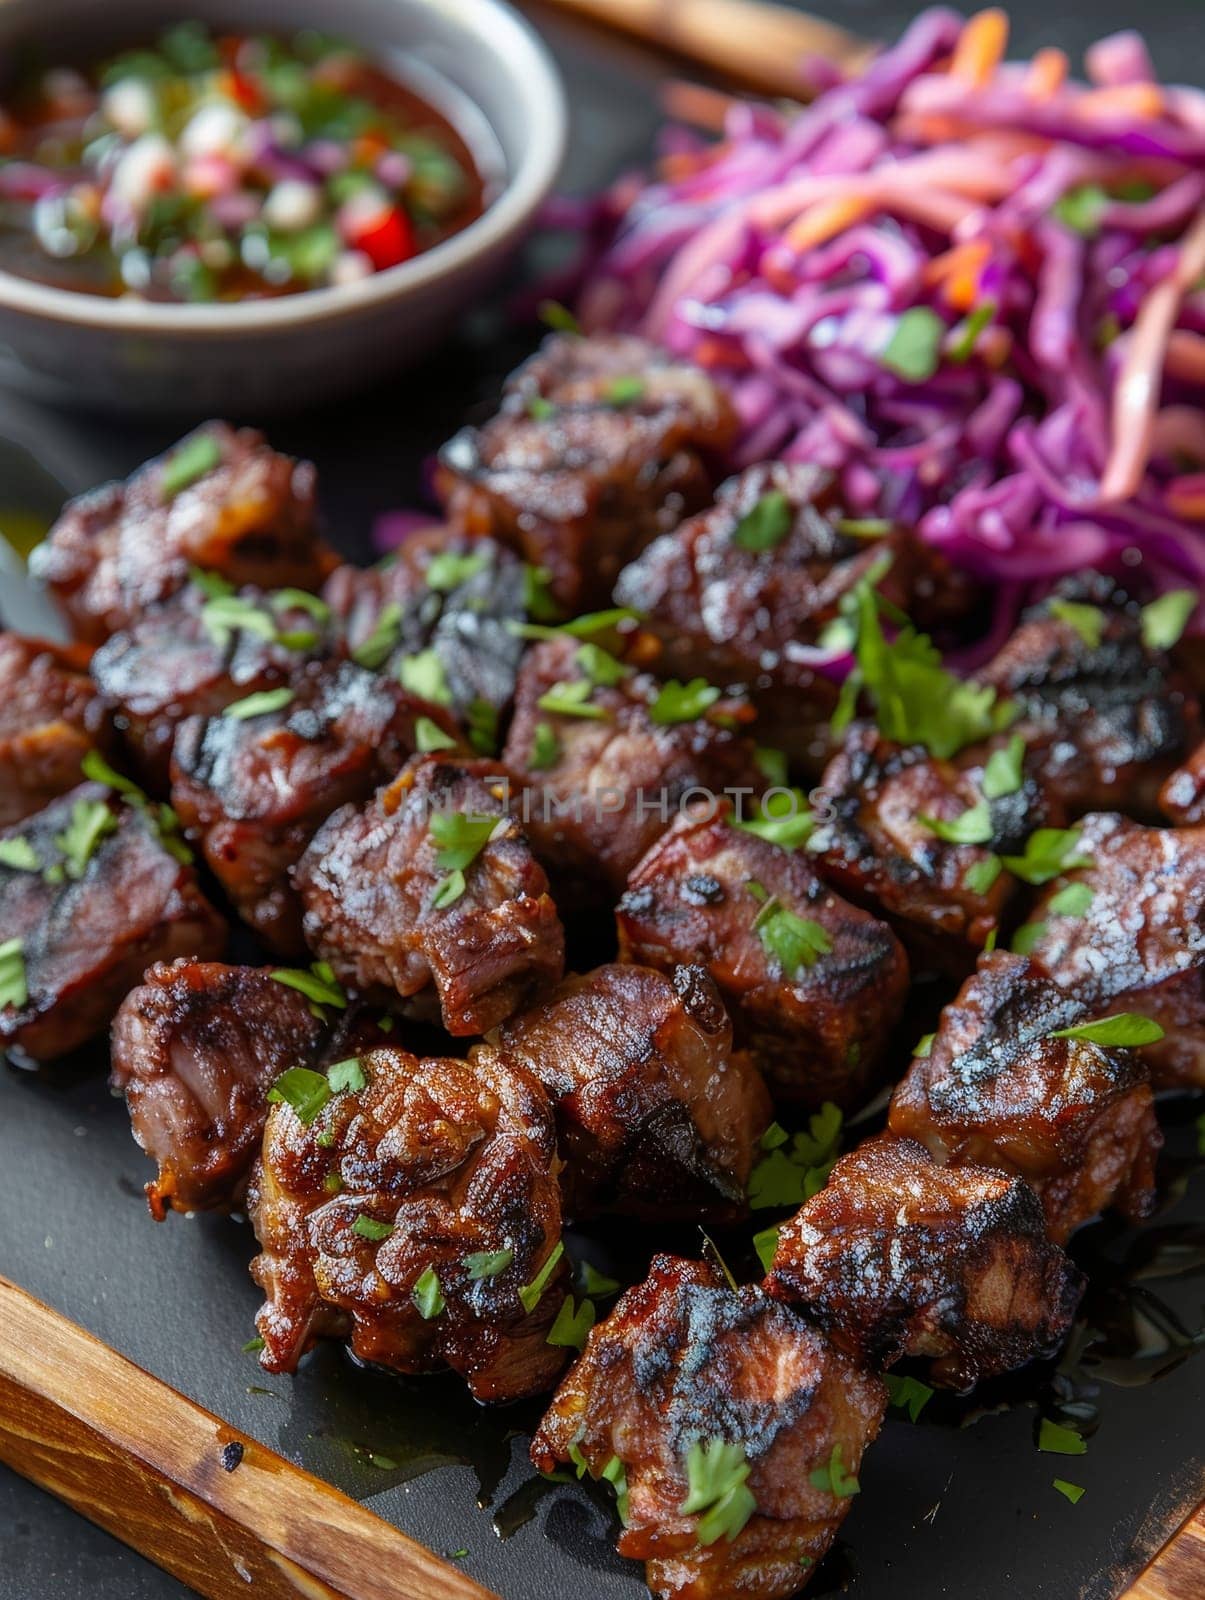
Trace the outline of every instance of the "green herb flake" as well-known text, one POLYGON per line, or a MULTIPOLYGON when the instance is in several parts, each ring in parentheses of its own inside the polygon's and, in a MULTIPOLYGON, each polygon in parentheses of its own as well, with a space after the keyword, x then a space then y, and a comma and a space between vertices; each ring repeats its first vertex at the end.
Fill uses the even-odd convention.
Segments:
POLYGON ((234 594, 216 597, 205 602, 200 611, 200 619, 207 633, 219 649, 224 649, 236 633, 242 632, 271 643, 277 639, 277 624, 271 615, 244 597, 234 594))
POLYGON ((759 771, 771 787, 787 788, 789 777, 787 757, 783 751, 771 747, 757 746, 754 752, 755 761, 759 771))
POLYGON ((777 1125, 773 1125, 762 1138, 774 1141, 765 1147, 768 1153, 753 1167, 748 1184, 748 1197, 751 1210, 800 1206, 823 1188, 837 1154, 841 1137, 842 1113, 834 1103, 827 1102, 809 1118, 808 1129, 795 1133, 788 1148, 777 1139, 777 1125))
POLYGON ((463 896, 467 887, 467 881, 463 870, 455 869, 442 877, 436 884, 429 899, 429 909, 436 910, 445 909, 457 903, 463 896))
POLYGON ((968 868, 963 877, 963 884, 969 892, 978 895, 986 895, 995 884, 1003 869, 1003 864, 998 856, 989 854, 980 860, 975 862, 968 868))
POLYGON ((1052 207, 1052 215, 1066 227, 1085 237, 1094 237, 1099 231, 1104 210, 1109 202, 1109 196, 1103 187, 1094 183, 1085 183, 1067 190, 1052 207))
POLYGON ((10 838, 0 839, 0 865, 15 871, 34 873, 41 870, 41 862, 29 841, 20 835, 10 838))
POLYGON ((957 845, 974 845, 986 843, 992 838, 993 830, 990 808, 986 800, 981 799, 953 819, 941 819, 925 814, 920 814, 917 821, 943 841, 957 845))
POLYGON ((209 599, 232 595, 236 592, 233 584, 219 573, 205 570, 194 565, 188 568, 189 582, 209 599))
POLYGON ((756 1510, 757 1503, 746 1483, 752 1469, 742 1445, 715 1438, 694 1441, 684 1461, 688 1492, 678 1509, 682 1516, 697 1516, 697 1539, 701 1546, 708 1547, 723 1538, 730 1543, 740 1533, 756 1510))
POLYGON ((1055 893, 1047 903, 1046 909, 1052 914, 1079 917, 1085 913, 1095 898, 1095 892, 1086 883, 1078 882, 1069 884, 1055 893))
POLYGON ((847 537, 870 540, 886 537, 893 531, 894 524, 888 519, 878 518, 842 518, 837 521, 835 525, 838 532, 847 537))
POLYGON ((220 446, 212 435, 198 434, 183 442, 164 460, 160 474, 160 493, 163 501, 170 501, 185 489, 192 486, 221 464, 223 458, 220 446))
POLYGON ((890 339, 879 358, 881 364, 909 383, 922 383, 933 377, 939 367, 942 343, 947 331, 945 323, 932 309, 923 306, 910 308, 900 316, 890 339))
POLYGON ((802 792, 796 788, 770 795, 754 803, 752 815, 738 820, 735 825, 741 829, 785 849, 797 849, 805 844, 814 830, 815 818, 802 792))
POLYGON ((309 969, 274 969, 270 975, 272 979, 300 992, 316 1005, 345 1009, 347 1005, 347 997, 328 963, 315 961, 309 969))
POLYGON ((1091 857, 1077 854, 1081 843, 1080 830, 1073 829, 1040 828, 1028 837, 1023 854, 1019 856, 1006 856, 1002 859, 1009 871, 1031 885, 1041 885, 1060 875, 1092 864, 1091 857))
POLYGON ((575 315, 563 305, 551 299, 546 299, 539 304, 538 311, 539 319, 553 331, 576 335, 580 335, 582 330, 575 315))
POLYGON ((243 1353, 257 1353, 265 1348, 265 1342, 263 1338, 258 1336, 250 1339, 243 1344, 241 1348, 243 1353))
POLYGON ((1043 1417, 1040 1422, 1037 1443, 1039 1451, 1064 1455, 1082 1455, 1086 1453, 1087 1443, 1078 1432, 1043 1417))
POLYGON ((826 930, 817 922, 799 916, 781 904, 777 897, 772 897, 764 903, 753 924, 766 955, 777 964, 786 978, 797 978, 802 971, 814 965, 819 958, 831 952, 832 942, 826 930))
POLYGON ((294 691, 288 687, 280 687, 275 689, 254 693, 226 706, 222 715, 233 720, 247 720, 279 711, 288 706, 294 698, 294 691))
POLYGON ((494 1278, 504 1272, 514 1259, 513 1249, 506 1248, 496 1251, 470 1253, 464 1257, 462 1263, 470 1280, 475 1281, 494 1278))
POLYGON ((555 682, 537 701, 539 709, 558 715, 595 720, 608 720, 608 712, 604 707, 590 703, 595 686, 587 677, 575 680, 555 682))
POLYGON ((946 351, 949 360, 956 364, 964 364, 971 359, 978 337, 995 317, 997 310, 997 305, 994 299, 985 299, 972 309, 952 330, 946 351))
POLYGON ((936 1033, 931 1032, 922 1036, 912 1051, 914 1058, 926 1059, 930 1056, 932 1048, 936 1038, 936 1033))
POLYGON ((789 535, 792 525, 792 510, 786 495, 780 490, 772 490, 764 494, 738 521, 732 533, 732 543, 748 552, 760 553, 777 548, 789 535))
POLYGON ((17 1010, 24 1008, 28 1002, 28 988, 23 941, 20 937, 13 937, 0 944, 0 1009, 10 1006, 17 1010))
POLYGON ((73 805, 70 820, 66 829, 55 837, 54 843, 61 854, 64 871, 68 879, 79 880, 84 876, 88 863, 102 839, 118 830, 118 821, 107 803, 100 801, 77 800, 73 805))
POLYGON ((992 751, 985 765, 982 784, 983 795, 989 802, 1019 792, 1023 783, 1023 765, 1026 746, 1022 736, 1014 734, 1005 746, 992 751))
POLYGON ((677 680, 670 680, 664 683, 649 708, 650 721, 658 725, 673 725, 695 720, 704 714, 720 697, 721 691, 701 678, 696 678, 684 684, 677 680))
POLYGON ((558 1240, 556 1245, 534 1278, 519 1289, 519 1298, 524 1310, 529 1313, 533 1311, 540 1300, 564 1253, 564 1243, 558 1240))
POLYGON ((1199 602, 1197 591, 1182 589, 1167 592, 1143 608, 1141 615, 1141 632, 1144 645, 1150 650, 1169 650, 1178 642, 1199 602))
POLYGON ((636 374, 620 375, 610 381, 603 392, 604 402, 613 408, 622 408, 635 403, 642 399, 646 390, 646 383, 644 378, 636 374))
POLYGON ((1096 650, 1100 648, 1107 615, 1099 608, 1088 604, 1060 599, 1054 599, 1048 604, 1051 614, 1072 628, 1089 650, 1096 650))
POLYGON ((376 671, 383 667, 400 642, 404 612, 401 604, 391 600, 383 606, 367 636, 351 653, 352 661, 367 670, 376 671))
POLYGON ((437 1273, 432 1265, 428 1265, 416 1280, 411 1293, 411 1299, 420 1316, 425 1320, 431 1320, 440 1315, 446 1308, 446 1302, 437 1273))
POLYGON ((372 1242, 380 1242, 390 1237, 395 1230, 395 1224, 378 1221, 364 1213, 360 1213, 353 1222, 351 1231, 358 1236, 372 1242))
POLYGON ((288 1104, 304 1125, 311 1125, 330 1099, 333 1088, 324 1074, 300 1066, 288 1069, 276 1079, 267 1096, 268 1102, 288 1104))
POLYGON ((609 1297, 618 1292, 621 1287, 619 1281, 601 1272, 587 1260, 584 1259, 577 1264, 576 1273, 579 1288, 590 1298, 595 1300, 609 1297))
POLYGON ((1030 955, 1046 934, 1048 925, 1044 922, 1032 922, 1021 925, 1013 935, 1010 945, 1011 952, 1021 955, 1030 955))
POLYGON ((522 568, 523 590, 523 605, 526 616, 537 622, 549 623, 557 619, 559 611, 551 591, 550 582, 551 574, 547 568, 524 563, 522 568))
POLYGON ((556 406, 542 395, 533 394, 526 400, 526 410, 528 415, 532 420, 541 421, 547 421, 556 415, 556 406))
POLYGON ((335 1169, 326 1174, 323 1180, 323 1188, 325 1193, 333 1196, 343 1191, 344 1186, 341 1174, 335 1169))
POLYGON ((1164 1030, 1157 1022, 1135 1013, 1126 1012, 1116 1014, 1080 1025, 1052 1031, 1049 1037, 1087 1042, 1102 1047, 1133 1048, 1155 1043, 1164 1038, 1164 1030))
POLYGON ((889 1392, 889 1402, 891 1406, 907 1411, 910 1420, 915 1423, 935 1392, 932 1387, 913 1377, 888 1373, 883 1376, 889 1392))
POLYGON ((415 737, 417 750, 421 753, 427 753, 456 748, 457 740, 447 733, 432 720, 424 716, 415 719, 415 737))
POLYGON ((1077 1504, 1086 1491, 1084 1487, 1060 1478, 1054 1478, 1051 1485, 1073 1505, 1077 1504))
POLYGON ((148 799, 139 786, 109 765, 96 750, 88 750, 81 763, 81 771, 85 777, 103 785, 135 802, 145 804, 148 799))
POLYGON ((764 1272, 770 1272, 777 1249, 780 1225, 774 1224, 755 1233, 752 1242, 764 1272))
POLYGON ((812 1471, 808 1477, 812 1486, 831 1493, 839 1498, 848 1498, 860 1492, 858 1477, 845 1469, 842 1462, 841 1445, 834 1444, 827 1464, 812 1471))
POLYGON ((316 622, 324 624, 330 620, 330 606, 318 596, 307 591, 294 587, 286 587, 272 592, 268 597, 268 604, 273 613, 278 615, 289 610, 300 610, 306 613, 316 622))
POLYGON ((452 705, 452 697, 442 662, 434 649, 428 649, 409 656, 403 657, 398 664, 397 674, 400 684, 411 693, 434 704, 448 706, 452 705))
POLYGON ((546 771, 555 766, 561 757, 561 743, 555 731, 549 723, 542 721, 535 726, 530 752, 526 763, 527 771, 546 771))
POLYGON ((560 1305, 555 1319, 546 1339, 547 1345, 578 1349, 583 1349, 590 1331, 596 1320, 595 1306, 590 1299, 584 1298, 576 1306, 572 1295, 567 1295, 560 1305))
POLYGON ((467 868, 476 860, 505 819, 494 816, 480 816, 459 812, 433 814, 429 826, 431 836, 439 847, 435 855, 435 864, 444 871, 467 868))
POLYGON ((353 1057, 335 1063, 328 1068, 326 1076, 331 1089, 336 1093, 349 1092, 359 1092, 365 1088, 367 1079, 360 1061, 353 1057))
POLYGON ((485 570, 490 560, 488 551, 463 554, 448 550, 438 552, 429 563, 424 574, 428 588, 441 593, 449 593, 460 587, 485 570))
POLYGON ((385 1454, 370 1451, 367 1456, 369 1464, 381 1471, 394 1471, 398 1469, 399 1463, 393 1458, 385 1454))
POLYGON ((579 646, 575 655, 576 663, 591 682, 603 686, 614 686, 631 674, 632 669, 609 652, 592 641, 586 641, 579 646))

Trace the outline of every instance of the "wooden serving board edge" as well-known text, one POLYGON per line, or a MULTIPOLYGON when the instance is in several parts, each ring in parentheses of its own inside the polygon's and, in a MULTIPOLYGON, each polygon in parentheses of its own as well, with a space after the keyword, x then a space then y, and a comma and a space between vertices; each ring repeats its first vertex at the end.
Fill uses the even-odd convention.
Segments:
POLYGON ((1119 1600, 1201 1600, 1205 1593, 1205 1501, 1201 1501, 1188 1516, 1176 1533, 1157 1553, 1119 1600))

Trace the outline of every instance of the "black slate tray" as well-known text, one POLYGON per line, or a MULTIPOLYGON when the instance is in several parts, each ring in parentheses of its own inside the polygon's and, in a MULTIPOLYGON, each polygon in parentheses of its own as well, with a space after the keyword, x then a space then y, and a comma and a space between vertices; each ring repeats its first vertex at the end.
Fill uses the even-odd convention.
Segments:
MULTIPOLYGON (((90 1070, 36 1076, 0 1069, 0 1270, 205 1406, 354 1495, 435 1550, 452 1556, 507 1600, 640 1600, 640 1570, 614 1556, 609 1511, 575 1486, 534 1482, 524 1454, 533 1407, 481 1412, 450 1378, 411 1382, 357 1369, 333 1347, 316 1352, 295 1379, 266 1378, 243 1350, 259 1298, 244 1270, 254 1248, 248 1227, 231 1219, 175 1218, 154 1227, 140 1191, 149 1169, 130 1139, 125 1111, 107 1095, 102 1059, 90 1070)), ((1094 1272, 1093 1323, 1108 1330, 1112 1358, 1085 1373, 1100 1416, 1086 1456, 1066 1460, 1034 1449, 1039 1400, 1050 1401, 1052 1373, 1036 1372, 969 1405, 936 1400, 916 1426, 892 1413, 862 1472, 862 1492, 808 1594, 848 1592, 863 1600, 925 1600, 972 1593, 984 1600, 1103 1600, 1118 1593, 1202 1491, 1205 1361, 1191 1360, 1204 1302, 1205 1179, 1194 1156, 1199 1100, 1166 1103, 1165 1210, 1138 1235, 1100 1224, 1076 1242, 1094 1272), (1074 1508, 1051 1488, 1053 1477, 1070 1478, 1088 1491, 1074 1508)), ((501 295, 435 360, 350 409, 302 414, 270 426, 279 446, 317 459, 334 540, 352 558, 368 558, 370 519, 383 508, 417 503, 424 456, 476 407, 484 405, 530 336, 509 327, 501 295)), ((25 1482, 0 1467, 0 1600, 170 1600, 189 1591, 25 1482)), ((640 48, 541 16, 569 78, 575 129, 566 184, 582 190, 645 158, 657 124, 656 81, 666 69, 640 48)), ((58 496, 129 469, 180 431, 57 414, 0 394, 0 506, 53 510, 58 496)), ((1109 29, 1140 21, 1167 76, 1198 72, 1200 0, 1151 0, 1136 18, 1133 0, 1102 0, 1059 17, 1030 0, 1013 6, 1019 48, 1057 42, 1075 51, 1109 29)), ((849 0, 829 12, 866 34, 893 35, 912 8, 849 0)), ((232 1574, 230 1595, 246 1592, 232 1574)))

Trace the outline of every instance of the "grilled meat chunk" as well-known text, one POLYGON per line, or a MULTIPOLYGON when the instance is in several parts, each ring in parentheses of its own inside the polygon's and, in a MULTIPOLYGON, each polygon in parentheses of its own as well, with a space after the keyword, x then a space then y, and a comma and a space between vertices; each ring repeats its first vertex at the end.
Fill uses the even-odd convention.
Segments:
POLYGON ((677 962, 697 961, 708 969, 733 1017, 738 1043, 752 1051, 777 1102, 812 1110, 831 1100, 849 1110, 865 1102, 879 1081, 881 1066, 908 991, 908 965, 900 943, 882 921, 840 899, 820 880, 806 857, 734 825, 727 802, 714 816, 710 804, 680 816, 637 866, 617 910, 621 956, 670 971, 677 962))
POLYGON ((715 504, 657 540, 618 577, 616 602, 637 609, 660 643, 657 674, 687 680, 698 674, 717 684, 741 684, 759 710, 759 735, 806 769, 817 770, 829 743, 827 724, 838 699, 834 683, 816 671, 812 654, 825 627, 837 618, 842 600, 888 557, 891 564, 878 586, 882 595, 926 627, 960 614, 970 602, 969 587, 937 552, 901 528, 869 541, 844 530, 857 524, 845 521, 838 481, 832 473, 802 462, 772 462, 752 466, 720 487, 715 504))
POLYGON ((1012 730, 1023 735, 1033 758, 1038 757, 1042 788, 1073 817, 1090 810, 1121 809, 1143 820, 1157 818, 1159 788, 1201 737, 1200 718, 1190 684, 1165 654, 1143 644, 1141 609, 1106 576, 1090 573, 1059 585, 1052 597, 1027 612, 1006 645, 976 676, 1022 708, 1012 730))
POLYGON ((1159 804, 1162 813, 1178 827, 1194 826, 1205 821, 1205 742, 1195 748, 1183 765, 1179 767, 1168 777, 1159 794, 1159 804))
POLYGON ((80 647, 61 647, 48 641, 0 631, 0 828, 20 821, 80 782, 82 760, 90 748, 110 749, 113 730, 88 674, 89 651, 80 647))
POLYGON ((0 924, 4 937, 0 966, 7 980, 0 989, 0 1048, 40 1062, 64 1055, 106 1028, 119 1003, 151 963, 184 955, 216 959, 225 943, 226 924, 201 893, 180 841, 161 831, 149 809, 120 798, 102 784, 88 782, 63 795, 21 825, 0 832, 0 844, 9 846, 0 859, 0 924))
POLYGON ((341 804, 367 801, 377 786, 393 777, 416 747, 415 721, 423 715, 450 733, 454 727, 445 711, 413 696, 396 683, 344 662, 312 665, 295 672, 288 687, 275 691, 285 702, 260 712, 253 701, 233 703, 219 716, 189 718, 177 729, 172 762, 172 802, 188 833, 202 845, 206 860, 244 919, 275 952, 288 955, 302 954, 301 905, 288 876, 319 825, 341 804))
POLYGON ((529 782, 523 813, 527 831, 562 898, 612 901, 623 891, 629 874, 691 793, 722 794, 727 788, 748 794, 765 788, 752 741, 718 722, 749 715, 745 703, 720 701, 682 721, 653 678, 610 664, 615 682, 601 682, 578 640, 563 636, 539 643, 524 659, 517 686, 515 712, 503 755, 506 766, 529 782))
POLYGON ((445 528, 433 528, 408 537, 389 561, 366 569, 341 565, 328 581, 322 594, 345 629, 346 646, 353 659, 371 668, 421 677, 426 696, 450 707, 468 727, 474 747, 487 754, 495 753, 497 719, 510 702, 524 643, 513 626, 526 620, 534 593, 532 573, 507 549, 489 538, 472 538, 445 528))
POLYGON ((434 754, 416 757, 365 806, 345 805, 318 830, 293 877, 305 909, 304 930, 309 946, 356 992, 390 1001, 400 994, 411 1016, 438 1021, 453 1035, 468 1035, 492 1029, 543 988, 560 981, 564 965, 564 934, 541 867, 534 859, 519 822, 507 813, 507 773, 498 764, 482 760, 461 761, 434 754), (456 863, 477 846, 481 847, 462 867, 456 863), (460 852, 448 840, 468 839, 460 852))
POLYGON ((124 481, 102 486, 70 502, 31 560, 31 572, 48 585, 77 637, 95 644, 137 620, 145 611, 185 586, 191 566, 214 572, 236 585, 317 589, 336 563, 314 532, 314 466, 273 452, 259 433, 211 421, 124 481))
POLYGON ((152 1212, 161 1221, 169 1208, 181 1211, 225 1209, 239 1202, 251 1164, 259 1153, 267 1111, 267 1095, 276 1079, 289 1068, 314 1064, 327 1030, 322 1014, 299 990, 273 979, 270 969, 184 959, 151 966, 142 985, 128 994, 113 1020, 111 1088, 125 1095, 135 1139, 158 1166, 157 1176, 145 1186, 152 1212))
POLYGON ((1163 1026, 1163 1039, 1140 1050, 1156 1088, 1205 1087, 1205 828, 1145 828, 1114 814, 1091 814, 1083 820, 1077 854, 1091 858, 1091 864, 1053 881, 1030 915, 1030 957, 1041 971, 1081 1001, 1093 1017, 1133 1011, 1163 1026))
POLYGON ((893 1135, 918 1140, 941 1165, 994 1167, 1025 1177, 1042 1201, 1051 1238, 1061 1243, 1082 1223, 1109 1207, 1136 1221, 1149 1213, 1154 1201, 1154 1163, 1161 1143, 1146 1068, 1135 1054, 1053 1034, 1088 1020, 1083 1003, 1043 977, 1024 957, 998 951, 986 956, 945 1010, 927 1056, 917 1056, 892 1097, 888 1125, 893 1135))
POLYGON ((728 445, 735 431, 735 415, 721 389, 703 371, 638 338, 626 335, 554 336, 507 381, 499 413, 482 428, 466 428, 443 448, 436 485, 451 523, 471 534, 490 534, 548 573, 553 595, 569 612, 607 601, 620 568, 655 537, 707 502, 714 479, 709 460, 728 445))
POLYGON ((112 709, 132 761, 149 789, 166 794, 170 781, 170 760, 177 727, 189 716, 214 716, 239 698, 283 686, 300 663, 325 653, 325 607, 317 597, 290 590, 268 592, 247 587, 235 594, 209 596, 192 585, 168 602, 154 608, 111 637, 94 654, 91 673, 106 704, 112 709))
POLYGON ((531 1444, 532 1460, 544 1472, 570 1461, 619 1487, 625 1526, 616 1546, 622 1555, 644 1560, 649 1588, 663 1600, 724 1600, 737 1596, 774 1600, 795 1594, 826 1551, 850 1506, 862 1455, 877 1434, 886 1404, 885 1385, 844 1357, 801 1318, 751 1285, 734 1291, 705 1263, 657 1255, 646 1280, 624 1294, 606 1320, 592 1330, 582 1357, 562 1383, 531 1444), (722 1454, 734 1470, 715 1473, 716 1494, 700 1493, 706 1467, 722 1454))
POLYGON ((609 1209, 659 1220, 669 1216, 726 1218, 744 1212, 746 1186, 760 1138, 770 1120, 770 1105, 760 1076, 747 1055, 732 1052, 731 1025, 714 985, 699 967, 677 966, 669 976, 646 967, 611 964, 568 979, 547 999, 504 1025, 496 1045, 477 1048, 474 1060, 497 1055, 539 1079, 556 1108, 566 1213, 578 1217, 609 1209))
POLYGON ((532 1078, 497 1061, 421 1060, 397 1047, 373 1050, 342 1066, 353 1086, 334 1094, 308 1122, 287 1102, 273 1106, 249 1191, 249 1213, 262 1249, 251 1270, 268 1298, 257 1319, 265 1347, 260 1360, 269 1371, 290 1371, 318 1336, 345 1337, 357 1357, 413 1374, 449 1366, 462 1375, 477 1400, 499 1402, 538 1392, 554 1381, 565 1354, 546 1339, 564 1295, 553 1123, 548 1101, 532 1078))
POLYGON ((1020 853, 1031 830, 1050 820, 1032 780, 1026 777, 1018 790, 990 802, 989 838, 971 844, 941 837, 926 819, 936 819, 943 831, 983 803, 983 754, 959 764, 931 757, 921 746, 902 747, 882 737, 871 725, 852 726, 812 799, 819 821, 808 847, 822 875, 851 899, 881 914, 899 933, 916 966, 963 976, 1004 914, 1017 881, 994 860, 996 852, 1020 853))
POLYGON ((967 1388, 980 1379, 1010 1371, 1053 1349, 1068 1331, 1083 1287, 1082 1275, 1048 1236, 1042 1207, 1027 1183, 999 1171, 973 1165, 939 1166, 915 1141, 885 1137, 869 1140, 836 1163, 825 1187, 779 1229, 776 1252, 766 1283, 767 1292, 796 1306, 853 1360, 878 1370, 905 1356, 932 1358, 934 1380, 949 1387, 967 1388))

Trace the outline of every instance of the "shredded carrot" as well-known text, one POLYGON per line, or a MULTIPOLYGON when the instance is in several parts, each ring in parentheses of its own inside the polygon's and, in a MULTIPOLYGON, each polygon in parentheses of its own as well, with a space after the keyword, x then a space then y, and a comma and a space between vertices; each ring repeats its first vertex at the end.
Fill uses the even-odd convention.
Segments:
POLYGON ((1067 79, 1069 71, 1069 60, 1064 51, 1052 47, 1048 47, 1038 51, 1033 57, 1025 82, 1026 92, 1035 98, 1044 99, 1054 95, 1067 79))
POLYGON ((1205 473, 1196 473, 1191 475, 1185 475, 1171 482, 1167 492, 1167 505, 1172 514, 1194 521, 1205 521, 1205 473))
POLYGON ((1089 116, 1114 117, 1132 117, 1140 120, 1157 119, 1164 113, 1164 92, 1157 84, 1141 82, 1116 85, 1087 91, 1078 98, 1077 107, 1089 116))
POLYGON ((809 207, 785 232, 783 241, 789 249, 799 254, 826 242, 847 228, 862 220, 875 209, 875 201, 867 195, 837 196, 809 207))
POLYGON ((1008 41, 1009 23, 1007 12, 993 6, 978 13, 963 26, 951 63, 950 75, 970 85, 979 87, 987 85, 1002 61, 1008 41))
POLYGON ((728 111, 740 102, 732 96, 715 89, 681 80, 671 80, 661 90, 661 100, 667 116, 709 131, 722 131, 728 111))
POLYGON ((931 259, 922 270, 922 280, 926 286, 931 287, 977 274, 990 256, 990 243, 983 238, 957 245, 931 259))

